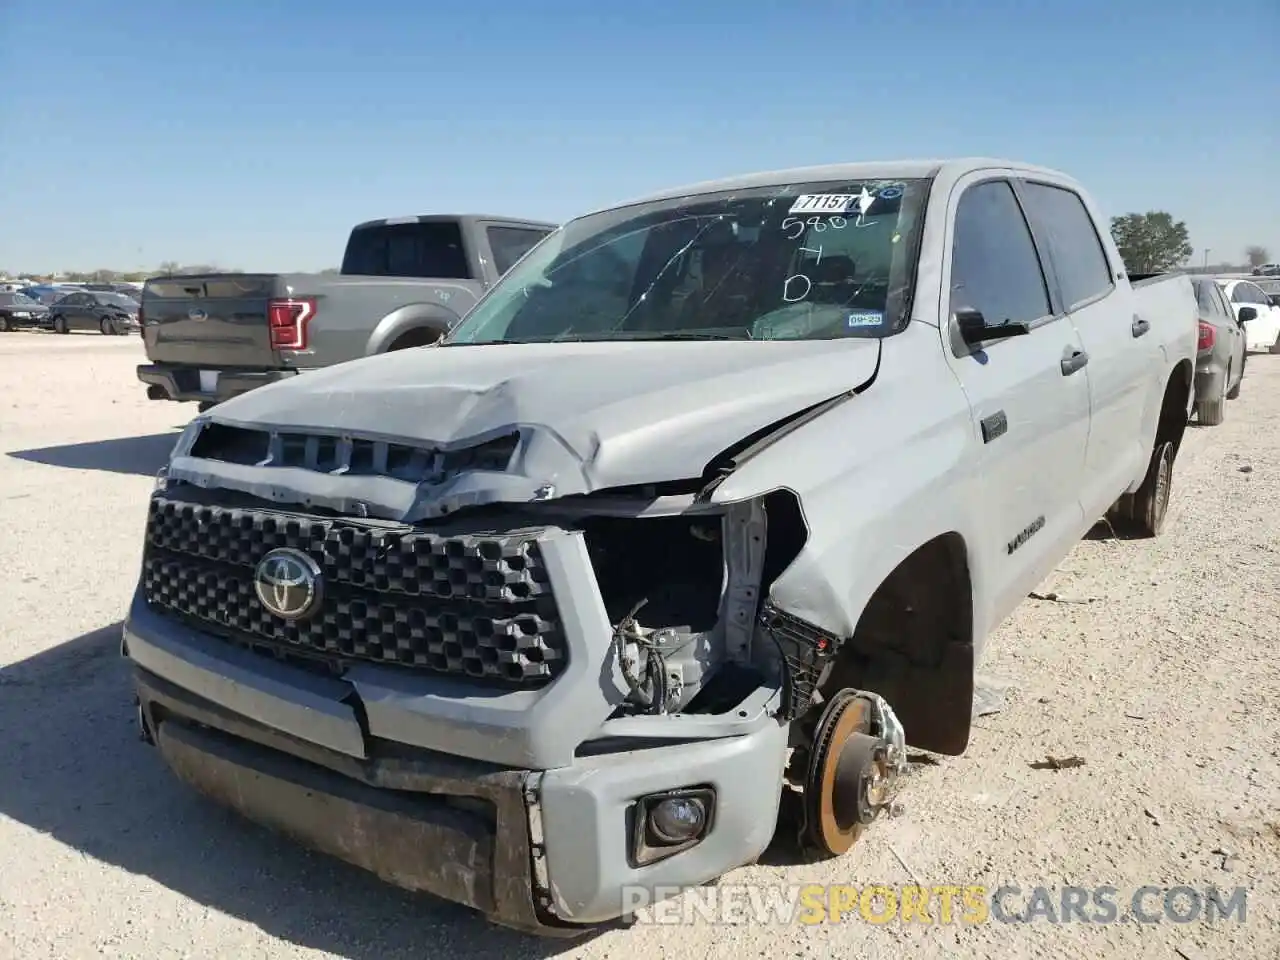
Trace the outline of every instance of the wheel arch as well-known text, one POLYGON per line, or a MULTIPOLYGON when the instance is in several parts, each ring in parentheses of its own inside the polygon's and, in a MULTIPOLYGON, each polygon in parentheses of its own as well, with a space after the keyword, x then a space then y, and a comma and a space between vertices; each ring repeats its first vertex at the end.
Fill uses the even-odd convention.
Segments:
POLYGON ((898 715, 911 745, 941 754, 958 755, 966 750, 971 730, 975 658, 975 630, 973 572, 967 542, 962 534, 954 530, 938 534, 914 549, 888 572, 863 604, 852 636, 843 643, 822 686, 823 695, 848 686, 873 691, 884 697, 898 715))
POLYGON ((433 341, 449 331, 459 318, 457 314, 438 305, 426 303, 415 303, 399 307, 381 319, 372 331, 366 346, 366 356, 410 346, 420 346, 433 341))

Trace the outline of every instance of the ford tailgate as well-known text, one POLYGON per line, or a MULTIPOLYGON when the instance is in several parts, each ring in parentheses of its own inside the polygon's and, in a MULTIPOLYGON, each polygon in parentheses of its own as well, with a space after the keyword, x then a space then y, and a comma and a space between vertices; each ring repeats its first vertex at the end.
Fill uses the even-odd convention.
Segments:
POLYGON ((282 278, 275 274, 212 274, 148 279, 142 294, 143 334, 147 356, 152 362, 225 369, 257 369, 283 367, 279 352, 272 347, 267 307, 272 299, 287 296, 282 278))

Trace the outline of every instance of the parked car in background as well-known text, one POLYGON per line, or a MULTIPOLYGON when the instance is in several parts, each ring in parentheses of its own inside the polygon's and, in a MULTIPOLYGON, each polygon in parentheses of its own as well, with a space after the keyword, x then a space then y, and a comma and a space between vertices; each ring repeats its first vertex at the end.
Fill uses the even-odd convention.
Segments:
POLYGON ((1252 282, 1266 295, 1272 306, 1280 307, 1280 278, 1258 278, 1252 282))
MULTIPOLYGON (((120 648, 132 664, 141 734, 185 782, 250 817, 404 886, 466 904, 507 926, 552 936, 581 932, 635 910, 637 889, 661 900, 757 860, 782 821, 816 859, 842 856, 890 804, 912 747, 959 756, 971 739, 975 674, 989 636, 1103 516, 1143 537, 1164 529, 1177 452, 1192 408, 1198 304, 1185 275, 1130 281, 1101 211, 1077 182, 1057 172, 1007 161, 959 160, 813 166, 681 187, 575 219, 535 246, 437 346, 354 360, 245 393, 193 419, 175 445, 150 499, 143 557, 120 648)), ((288 339, 297 315, 268 306, 266 282, 250 279, 241 332, 277 316, 288 339)))
POLYGON ((19 292, 2 292, 0 296, 0 333, 24 327, 33 327, 41 325, 49 311, 47 307, 19 292))
POLYGON ((555 228, 553 224, 500 217, 434 215, 369 221, 352 229, 339 274, 213 274, 151 278, 142 293, 143 334, 149 362, 136 368, 152 399, 200 402, 203 408, 260 386, 350 359, 433 343, 446 333, 521 256, 555 228))
POLYGON ((26 296, 47 306, 59 299, 75 291, 74 289, 52 284, 37 284, 23 288, 20 292, 26 296))
POLYGON ((1280 276, 1280 264, 1270 263, 1266 263, 1253 268, 1252 273, 1253 276, 1263 276, 1267 277, 1276 276, 1280 276))
POLYGON ((138 300, 140 296, 140 287, 125 282, 94 282, 92 283, 85 283, 81 289, 88 291, 113 292, 138 300))
POLYGON ((1232 306, 1237 318, 1245 327, 1247 349, 1260 352, 1280 353, 1280 306, 1271 299, 1258 282, 1252 279, 1227 279, 1219 278, 1219 282, 1232 306))
POLYGON ((132 298, 113 292, 81 290, 62 297, 49 305, 46 325, 56 332, 64 334, 76 330, 96 330, 105 335, 123 335, 137 330, 139 303, 132 298))
POLYGON ((1196 293, 1199 310, 1199 336, 1195 375, 1195 416, 1201 425, 1210 426, 1222 423, 1225 416, 1226 400, 1238 397, 1245 369, 1246 355, 1244 324, 1239 322, 1221 286, 1209 277, 1193 276, 1191 280, 1196 293))

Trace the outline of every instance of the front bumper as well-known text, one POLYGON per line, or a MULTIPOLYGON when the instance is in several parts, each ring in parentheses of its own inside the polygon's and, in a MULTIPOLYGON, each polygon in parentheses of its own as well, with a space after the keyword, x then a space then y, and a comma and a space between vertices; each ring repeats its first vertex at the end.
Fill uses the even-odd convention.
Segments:
POLYGON ((261 386, 297 375, 297 370, 285 369, 255 370, 250 371, 220 370, 216 388, 212 392, 200 390, 200 367, 163 364, 141 364, 136 371, 138 379, 148 386, 148 395, 155 399, 179 401, 222 402, 261 386))
MULTIPOLYGON (((350 684, 217 643, 134 607, 123 633, 123 652, 133 661, 142 720, 169 766, 189 785, 255 821, 371 872, 400 888, 428 892, 479 911, 494 923, 542 935, 573 935, 624 916, 643 898, 707 882, 760 856, 775 832, 788 729, 777 720, 754 726, 749 733, 571 758, 566 765, 539 770, 506 766, 371 735, 364 705, 350 684), (710 830, 698 845, 647 866, 632 866, 633 812, 638 797, 696 786, 711 787, 717 798, 710 830)), ((408 697, 378 704, 381 710, 417 711, 420 722, 423 703, 408 697)))
POLYGON ((17 312, 6 315, 7 324, 10 328, 37 327, 44 325, 47 320, 47 314, 43 313, 27 312, 17 312))

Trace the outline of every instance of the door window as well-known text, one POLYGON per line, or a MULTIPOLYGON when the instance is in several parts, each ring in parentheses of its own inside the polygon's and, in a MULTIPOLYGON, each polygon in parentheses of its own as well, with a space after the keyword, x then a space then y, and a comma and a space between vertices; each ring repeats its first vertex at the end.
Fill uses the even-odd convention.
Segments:
POLYGON ((1024 183, 1021 190, 1028 216, 1047 246, 1061 290, 1064 306, 1068 310, 1109 290, 1113 283, 1106 255, 1091 216, 1078 194, 1068 189, 1037 183, 1024 183))
POLYGON ((1235 323, 1235 316, 1230 304, 1227 299, 1225 294, 1217 284, 1212 284, 1214 301, 1217 305, 1217 312, 1225 319, 1235 323))
POLYGON ((1259 289, 1252 284, 1245 282, 1238 283, 1232 294, 1232 299, 1236 304, 1263 305, 1268 302, 1259 289))
POLYGON ((490 226, 485 230, 493 256, 495 268, 500 275, 506 273, 525 253, 551 231, 508 226, 490 226))
POLYGON ((1051 310, 1044 273, 1026 221, 1011 186, 1005 181, 988 181, 966 189, 960 200, 956 214, 952 253, 950 311, 979 310, 988 325, 1010 322, 1029 323, 1049 315, 1051 310))

